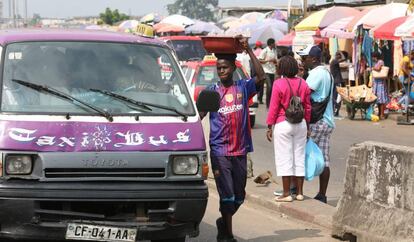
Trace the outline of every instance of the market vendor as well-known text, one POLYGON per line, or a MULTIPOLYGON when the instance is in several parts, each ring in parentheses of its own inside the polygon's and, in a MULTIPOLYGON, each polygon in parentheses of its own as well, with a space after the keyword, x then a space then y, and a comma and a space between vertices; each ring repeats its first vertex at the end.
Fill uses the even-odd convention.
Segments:
POLYGON ((405 103, 406 106, 408 106, 408 98, 407 94, 409 91, 409 86, 408 88, 409 83, 409 79, 414 68, 414 63, 413 65, 414 59, 414 50, 412 50, 409 55, 404 56, 402 62, 401 60, 400 66, 399 79, 402 86, 405 94, 401 100, 405 103))
MULTIPOLYGON (((388 94, 386 83, 386 79, 384 78, 374 78, 373 83, 372 89, 377 98, 376 102, 378 106, 380 119, 385 119, 385 108, 386 106, 390 101, 388 94)), ((372 58, 374 62, 374 65, 372 69, 375 71, 380 72, 383 66, 384 66, 384 62, 380 53, 376 52, 372 53, 372 58)))

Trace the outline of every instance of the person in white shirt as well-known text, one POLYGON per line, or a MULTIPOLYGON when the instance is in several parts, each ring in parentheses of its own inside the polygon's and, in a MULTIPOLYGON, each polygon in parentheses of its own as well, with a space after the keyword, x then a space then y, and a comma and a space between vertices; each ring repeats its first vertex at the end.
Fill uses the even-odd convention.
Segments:
POLYGON ((243 52, 238 54, 236 60, 240 61, 242 65, 250 77, 252 77, 251 68, 250 58, 246 51, 243 52))
POLYGON ((271 93, 273 85, 273 83, 275 79, 276 68, 277 62, 277 53, 275 39, 271 38, 267 40, 267 46, 260 54, 259 59, 265 72, 267 77, 266 86, 266 107, 269 108, 270 101, 271 97, 271 93))

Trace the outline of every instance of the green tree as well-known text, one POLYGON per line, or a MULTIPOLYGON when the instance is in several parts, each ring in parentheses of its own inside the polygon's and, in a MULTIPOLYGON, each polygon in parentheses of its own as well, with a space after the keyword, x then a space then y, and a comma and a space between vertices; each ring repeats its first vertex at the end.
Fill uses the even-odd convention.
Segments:
POLYGON ((41 19, 41 16, 39 14, 35 13, 34 13, 32 18, 30 22, 29 23, 30 26, 35 26, 40 23, 41 19))
POLYGON ((180 14, 188 17, 193 19, 197 19, 207 21, 215 21, 214 11, 218 4, 218 0, 177 0, 173 3, 167 5, 167 9, 170 14, 180 14))
POLYGON ((110 8, 106 8, 105 11, 106 12, 100 13, 100 20, 102 20, 102 22, 109 25, 113 25, 115 23, 120 22, 118 21, 128 20, 130 17, 125 14, 121 13, 120 13, 118 9, 112 10, 110 8))

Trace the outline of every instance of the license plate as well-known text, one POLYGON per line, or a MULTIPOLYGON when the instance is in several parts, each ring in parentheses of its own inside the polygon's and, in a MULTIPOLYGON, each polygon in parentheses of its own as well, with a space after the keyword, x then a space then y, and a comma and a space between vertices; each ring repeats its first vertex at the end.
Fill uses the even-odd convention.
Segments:
POLYGON ((88 224, 69 223, 67 227, 66 235, 66 239, 77 240, 87 240, 100 241, 123 242, 135 242, 137 231, 137 229, 125 228, 104 226, 88 224))

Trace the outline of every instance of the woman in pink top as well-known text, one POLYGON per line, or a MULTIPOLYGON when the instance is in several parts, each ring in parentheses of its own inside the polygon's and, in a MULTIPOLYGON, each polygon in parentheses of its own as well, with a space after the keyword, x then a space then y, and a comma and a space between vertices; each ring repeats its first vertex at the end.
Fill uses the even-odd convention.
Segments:
POLYGON ((283 186, 283 194, 274 200, 278 202, 291 202, 293 199, 290 194, 290 188, 291 178, 296 177, 297 185, 297 194, 296 199, 301 201, 304 199, 303 194, 303 184, 305 172, 304 166, 305 160, 305 148, 307 140, 307 136, 311 114, 311 106, 310 97, 311 91, 305 80, 297 76, 299 69, 297 61, 292 56, 286 56, 280 59, 277 70, 281 78, 275 81, 272 91, 271 101, 267 118, 268 129, 267 132, 267 137, 269 141, 274 140, 274 147, 276 168, 278 176, 282 176, 283 186), (285 111, 288 107, 292 94, 296 96, 300 97, 304 110, 304 118, 302 122, 297 124, 293 124, 287 121, 285 115, 285 111))

